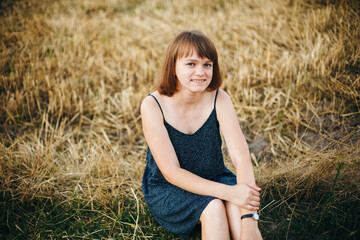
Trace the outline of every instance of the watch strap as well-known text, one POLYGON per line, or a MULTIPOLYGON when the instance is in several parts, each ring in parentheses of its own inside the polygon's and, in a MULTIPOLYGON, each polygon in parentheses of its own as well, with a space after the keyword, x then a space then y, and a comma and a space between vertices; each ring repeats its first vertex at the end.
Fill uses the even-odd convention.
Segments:
POLYGON ((256 214, 247 214, 242 216, 241 215, 241 219, 248 218, 253 218, 255 220, 259 220, 258 215, 256 214))
POLYGON ((253 216, 253 214, 247 214, 242 216, 241 215, 241 219, 248 218, 252 218, 253 216))

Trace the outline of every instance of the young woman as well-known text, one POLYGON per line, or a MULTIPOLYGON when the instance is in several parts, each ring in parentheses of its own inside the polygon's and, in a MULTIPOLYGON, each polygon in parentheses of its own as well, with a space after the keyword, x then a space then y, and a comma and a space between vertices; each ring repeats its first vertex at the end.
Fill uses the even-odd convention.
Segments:
POLYGON ((256 212, 260 206, 259 189, 256 185, 247 144, 239 125, 234 107, 227 93, 218 89, 222 82, 216 49, 210 39, 200 32, 196 31, 184 32, 179 33, 168 47, 158 89, 144 99, 141 106, 141 113, 144 134, 148 145, 147 157, 147 163, 143 177, 142 188, 145 199, 154 217, 162 226, 180 237, 187 238, 196 224, 201 222, 202 239, 262 239, 257 222, 258 216, 256 212), (224 166, 221 145, 220 128, 226 143, 229 153, 236 170, 236 176, 224 166))

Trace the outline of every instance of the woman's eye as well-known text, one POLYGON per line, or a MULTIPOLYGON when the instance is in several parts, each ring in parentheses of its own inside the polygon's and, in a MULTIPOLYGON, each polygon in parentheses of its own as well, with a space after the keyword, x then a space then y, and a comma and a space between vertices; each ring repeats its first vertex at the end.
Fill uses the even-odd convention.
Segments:
POLYGON ((192 63, 187 63, 186 65, 190 66, 194 66, 196 64, 192 63))
POLYGON ((209 68, 212 67, 212 64, 205 64, 205 67, 209 68))

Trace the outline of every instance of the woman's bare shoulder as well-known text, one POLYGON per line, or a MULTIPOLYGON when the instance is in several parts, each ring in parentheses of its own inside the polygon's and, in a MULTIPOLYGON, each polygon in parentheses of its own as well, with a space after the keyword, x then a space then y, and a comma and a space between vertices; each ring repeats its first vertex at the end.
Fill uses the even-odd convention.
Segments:
POLYGON ((223 107, 225 106, 232 105, 232 102, 230 97, 227 92, 221 89, 219 89, 217 98, 216 105, 218 107, 223 107))
POLYGON ((159 96, 159 95, 157 91, 154 92, 150 95, 146 96, 143 100, 141 104, 141 108, 140 109, 142 117, 148 117, 146 116, 153 117, 160 117, 162 116, 160 108, 158 104, 155 99, 156 97, 158 100, 159 96), (152 95, 154 96, 151 96, 152 95))

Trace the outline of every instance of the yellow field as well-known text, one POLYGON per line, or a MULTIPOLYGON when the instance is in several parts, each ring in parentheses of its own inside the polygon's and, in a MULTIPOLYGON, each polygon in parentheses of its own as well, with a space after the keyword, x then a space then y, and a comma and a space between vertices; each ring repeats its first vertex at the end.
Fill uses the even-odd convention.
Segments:
MULTIPOLYGON (((286 238, 297 239, 291 235, 292 222, 306 211, 303 203, 308 203, 309 208, 325 204, 331 212, 342 204, 358 204, 360 188, 360 8, 359 1, 244 0, 232 1, 218 0, 214 1, 110 0, 48 1, 27 0, 23 1, 1 1, 0 6, 0 206, 3 224, 0 229, 11 237, 50 238, 54 232, 44 234, 39 230, 24 230, 17 220, 6 221, 12 213, 22 215, 7 203, 25 204, 30 202, 60 199, 62 203, 81 199, 94 209, 97 203, 117 214, 126 209, 123 200, 113 207, 114 199, 129 199, 136 205, 130 233, 111 231, 96 238, 147 238, 145 231, 147 223, 138 221, 142 215, 149 217, 141 192, 141 178, 145 163, 146 144, 142 133, 139 109, 142 99, 154 89, 154 83, 159 73, 167 45, 179 31, 197 29, 211 37, 217 48, 224 81, 222 88, 229 93, 237 110, 239 121, 249 144, 258 184, 262 187, 264 221, 261 230, 271 239, 279 228, 269 222, 274 221, 272 209, 286 211, 289 219, 285 224, 286 238)), ((358 219, 352 221, 341 236, 356 236, 358 219)), ((80 231, 70 236, 61 233, 55 236, 92 238, 96 235, 80 231)), ((341 229, 346 224, 335 217, 335 227, 341 229)), ((353 212, 342 212, 335 216, 350 216, 353 212)), ((328 237, 336 234, 329 229, 328 237)))

